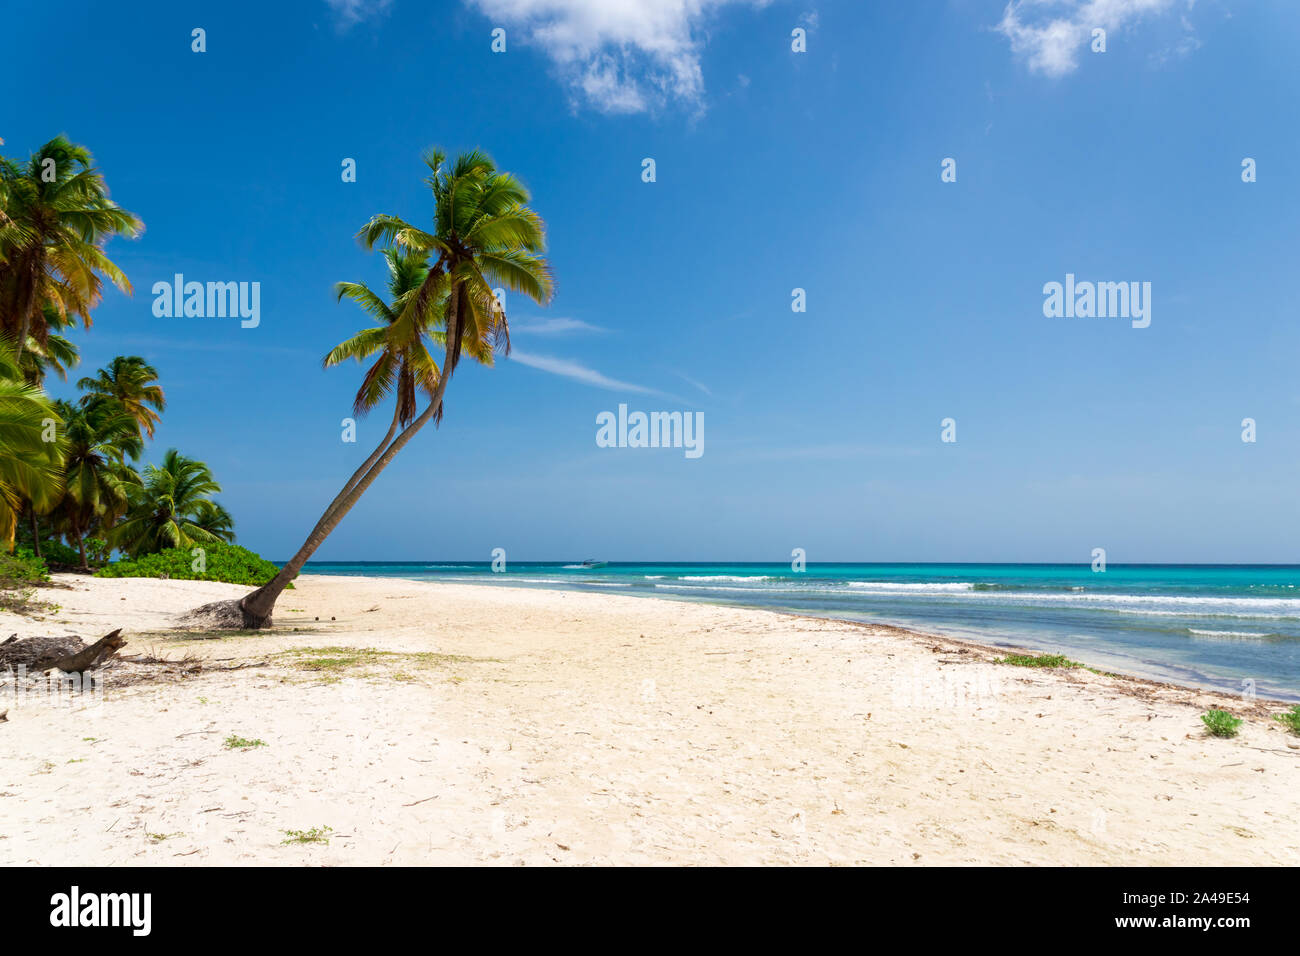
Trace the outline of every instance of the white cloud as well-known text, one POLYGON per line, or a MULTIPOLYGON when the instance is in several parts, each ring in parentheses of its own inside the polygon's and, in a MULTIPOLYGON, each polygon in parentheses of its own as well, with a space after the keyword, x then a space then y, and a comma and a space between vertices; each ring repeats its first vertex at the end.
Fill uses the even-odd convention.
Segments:
POLYGON ((556 317, 552 318, 526 319, 511 324, 511 333, 527 335, 542 334, 560 334, 572 332, 602 332, 606 330, 580 320, 569 318, 556 317))
POLYGON ((523 365, 598 387, 616 391, 627 391, 646 394, 661 394, 657 390, 612 379, 595 370, 568 359, 522 353, 516 349, 511 351, 509 358, 523 365))
POLYGON ((357 23, 369 18, 385 14, 391 5, 392 0, 324 0, 335 16, 336 24, 341 31, 345 31, 357 23))
POLYGON ((465 0, 497 25, 522 32, 526 40, 539 46, 549 58, 577 104, 585 104, 607 113, 631 113, 654 109, 672 102, 702 110, 704 82, 700 61, 703 28, 710 14, 726 5, 764 6, 771 0, 465 0))
POLYGON ((1110 34, 1149 16, 1163 13, 1175 5, 1175 0, 1011 0, 997 29, 1009 39, 1013 54, 1024 57, 1030 70, 1054 77, 1064 76, 1078 68, 1078 53, 1091 43, 1093 28, 1105 29, 1111 42, 1110 34))

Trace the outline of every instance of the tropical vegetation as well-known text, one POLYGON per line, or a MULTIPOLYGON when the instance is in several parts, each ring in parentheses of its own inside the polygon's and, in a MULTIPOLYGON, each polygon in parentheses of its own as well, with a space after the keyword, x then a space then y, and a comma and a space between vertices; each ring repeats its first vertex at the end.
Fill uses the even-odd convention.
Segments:
MULTIPOLYGON (((118 356, 76 384, 78 395, 55 399, 44 388, 51 375, 63 382, 80 361, 80 348, 64 334, 76 325, 89 329, 105 281, 129 294, 131 282, 103 250, 112 237, 137 237, 144 227, 137 217, 111 201, 105 180, 85 148, 60 135, 37 150, 25 163, 0 156, 0 555, 6 556, 0 586, 34 583, 24 571, 32 565, 88 569, 120 551, 130 567, 172 549, 225 548, 234 540, 234 518, 214 497, 222 491, 207 464, 168 448, 159 463, 136 468, 168 405, 157 369, 141 356, 118 356)), ((244 583, 261 584, 274 575, 274 566, 241 548, 216 558, 216 574, 227 568, 244 583)), ((156 564, 172 577, 169 559, 156 564)))
POLYGON ((96 571, 96 577, 118 578, 135 577, 164 578, 182 580, 205 580, 256 586, 263 585, 273 578, 278 570, 276 566, 253 552, 238 545, 213 542, 202 544, 200 552, 190 547, 170 548, 129 559, 114 562, 96 571))

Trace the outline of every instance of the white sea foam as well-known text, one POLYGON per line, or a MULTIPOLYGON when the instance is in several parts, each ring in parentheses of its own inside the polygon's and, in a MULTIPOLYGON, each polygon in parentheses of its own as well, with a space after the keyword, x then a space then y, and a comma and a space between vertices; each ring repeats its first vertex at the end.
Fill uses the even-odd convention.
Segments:
POLYGON ((683 575, 680 580, 701 581, 755 582, 771 581, 780 579, 767 576, 723 575, 683 575))
POLYGON ((885 582, 851 581, 847 583, 849 587, 883 592, 918 593, 943 593, 967 591, 973 591, 975 585, 970 582, 942 583, 919 583, 885 582))
POLYGON ((1235 639, 1256 639, 1270 637, 1270 634, 1266 632, 1246 632, 1215 630, 1207 630, 1192 628, 1188 627, 1188 632, 1194 635, 1218 638, 1235 639))

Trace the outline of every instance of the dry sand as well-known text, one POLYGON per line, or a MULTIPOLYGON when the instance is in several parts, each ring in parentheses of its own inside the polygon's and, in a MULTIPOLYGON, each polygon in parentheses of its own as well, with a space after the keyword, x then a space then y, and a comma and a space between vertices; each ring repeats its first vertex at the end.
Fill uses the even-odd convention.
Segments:
POLYGON ((1088 864, 1297 865, 1300 857, 1300 743, 1266 715, 1281 708, 1258 703, 1235 740, 1208 738, 1197 717, 1215 703, 1246 713, 1240 701, 1081 671, 1040 671, 995 664, 988 649, 906 632, 738 609, 600 594, 308 575, 280 601, 275 632, 198 641, 169 629, 180 611, 245 590, 215 583, 58 577, 60 612, 42 622, 0 612, 0 637, 75 633, 89 639, 123 626, 132 652, 193 659, 191 674, 107 688, 102 697, 0 700, 0 864, 1088 864), (284 842, 317 827, 328 842, 284 842), (232 734, 266 745, 227 750, 232 734))

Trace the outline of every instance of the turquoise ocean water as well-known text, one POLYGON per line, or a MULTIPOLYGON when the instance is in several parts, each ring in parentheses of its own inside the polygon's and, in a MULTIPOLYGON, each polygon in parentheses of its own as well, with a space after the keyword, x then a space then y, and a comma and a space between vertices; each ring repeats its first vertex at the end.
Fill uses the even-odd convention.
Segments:
POLYGON ((576 562, 510 563, 505 573, 493 573, 488 562, 435 561, 399 563, 309 562, 305 573, 392 577, 424 580, 585 590, 784 610, 803 614, 891 624, 988 643, 1063 653, 1090 665, 1141 676, 1238 693, 1252 680, 1257 694, 1300 701, 1300 566, 1258 565, 1109 565, 1105 572, 1093 572, 1088 565, 999 564, 810 564, 798 574, 788 564, 616 563, 589 569, 576 562))

